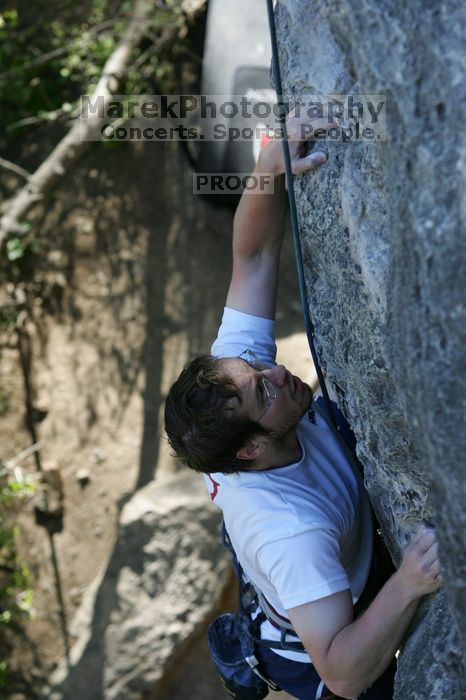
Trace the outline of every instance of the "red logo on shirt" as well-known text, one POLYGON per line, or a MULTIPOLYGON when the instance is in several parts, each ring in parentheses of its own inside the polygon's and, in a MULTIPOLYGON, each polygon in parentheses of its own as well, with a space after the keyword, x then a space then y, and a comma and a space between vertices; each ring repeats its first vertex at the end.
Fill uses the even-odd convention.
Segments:
POLYGON ((210 492, 210 496, 212 501, 214 500, 218 492, 219 487, 219 483, 214 480, 210 475, 211 474, 207 474, 208 478, 212 481, 213 487, 213 491, 210 492))

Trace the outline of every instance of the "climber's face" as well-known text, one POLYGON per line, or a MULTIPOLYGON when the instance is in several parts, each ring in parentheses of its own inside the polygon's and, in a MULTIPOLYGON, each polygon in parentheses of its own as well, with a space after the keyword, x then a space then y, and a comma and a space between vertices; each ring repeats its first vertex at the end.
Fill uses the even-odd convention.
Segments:
POLYGON ((240 403, 238 410, 245 413, 252 420, 260 425, 267 433, 269 438, 277 440, 282 438, 295 428, 298 422, 308 409, 312 398, 312 391, 309 386, 291 373, 282 364, 269 367, 259 362, 255 356, 250 353, 246 353, 239 358, 226 358, 223 362, 225 370, 238 390, 240 397, 240 403))

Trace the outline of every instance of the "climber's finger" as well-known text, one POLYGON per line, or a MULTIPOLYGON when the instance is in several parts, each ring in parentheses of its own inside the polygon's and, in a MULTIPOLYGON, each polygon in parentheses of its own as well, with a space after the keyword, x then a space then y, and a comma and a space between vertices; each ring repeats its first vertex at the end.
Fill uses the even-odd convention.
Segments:
POLYGON ((326 162, 327 158, 325 153, 321 151, 316 151, 302 158, 298 158, 292 159, 292 170, 293 174, 298 175, 302 174, 310 170, 314 170, 322 165, 326 162))

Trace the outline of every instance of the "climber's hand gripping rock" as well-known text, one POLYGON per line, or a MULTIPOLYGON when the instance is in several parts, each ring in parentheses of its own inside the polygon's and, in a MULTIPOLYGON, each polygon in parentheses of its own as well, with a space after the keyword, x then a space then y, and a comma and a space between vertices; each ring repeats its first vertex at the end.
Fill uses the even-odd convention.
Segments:
POLYGON ((439 589, 442 584, 436 532, 433 528, 422 526, 406 549, 398 573, 407 591, 412 593, 413 599, 432 593, 439 589))

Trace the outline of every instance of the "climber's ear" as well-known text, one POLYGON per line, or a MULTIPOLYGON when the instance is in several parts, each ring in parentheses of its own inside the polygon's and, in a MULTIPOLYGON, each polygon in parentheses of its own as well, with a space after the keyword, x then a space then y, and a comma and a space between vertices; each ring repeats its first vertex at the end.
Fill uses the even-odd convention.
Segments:
POLYGON ((264 452, 266 448, 266 444, 264 438, 254 438, 246 443, 245 445, 236 452, 236 457, 241 460, 250 461, 257 459, 264 452))

